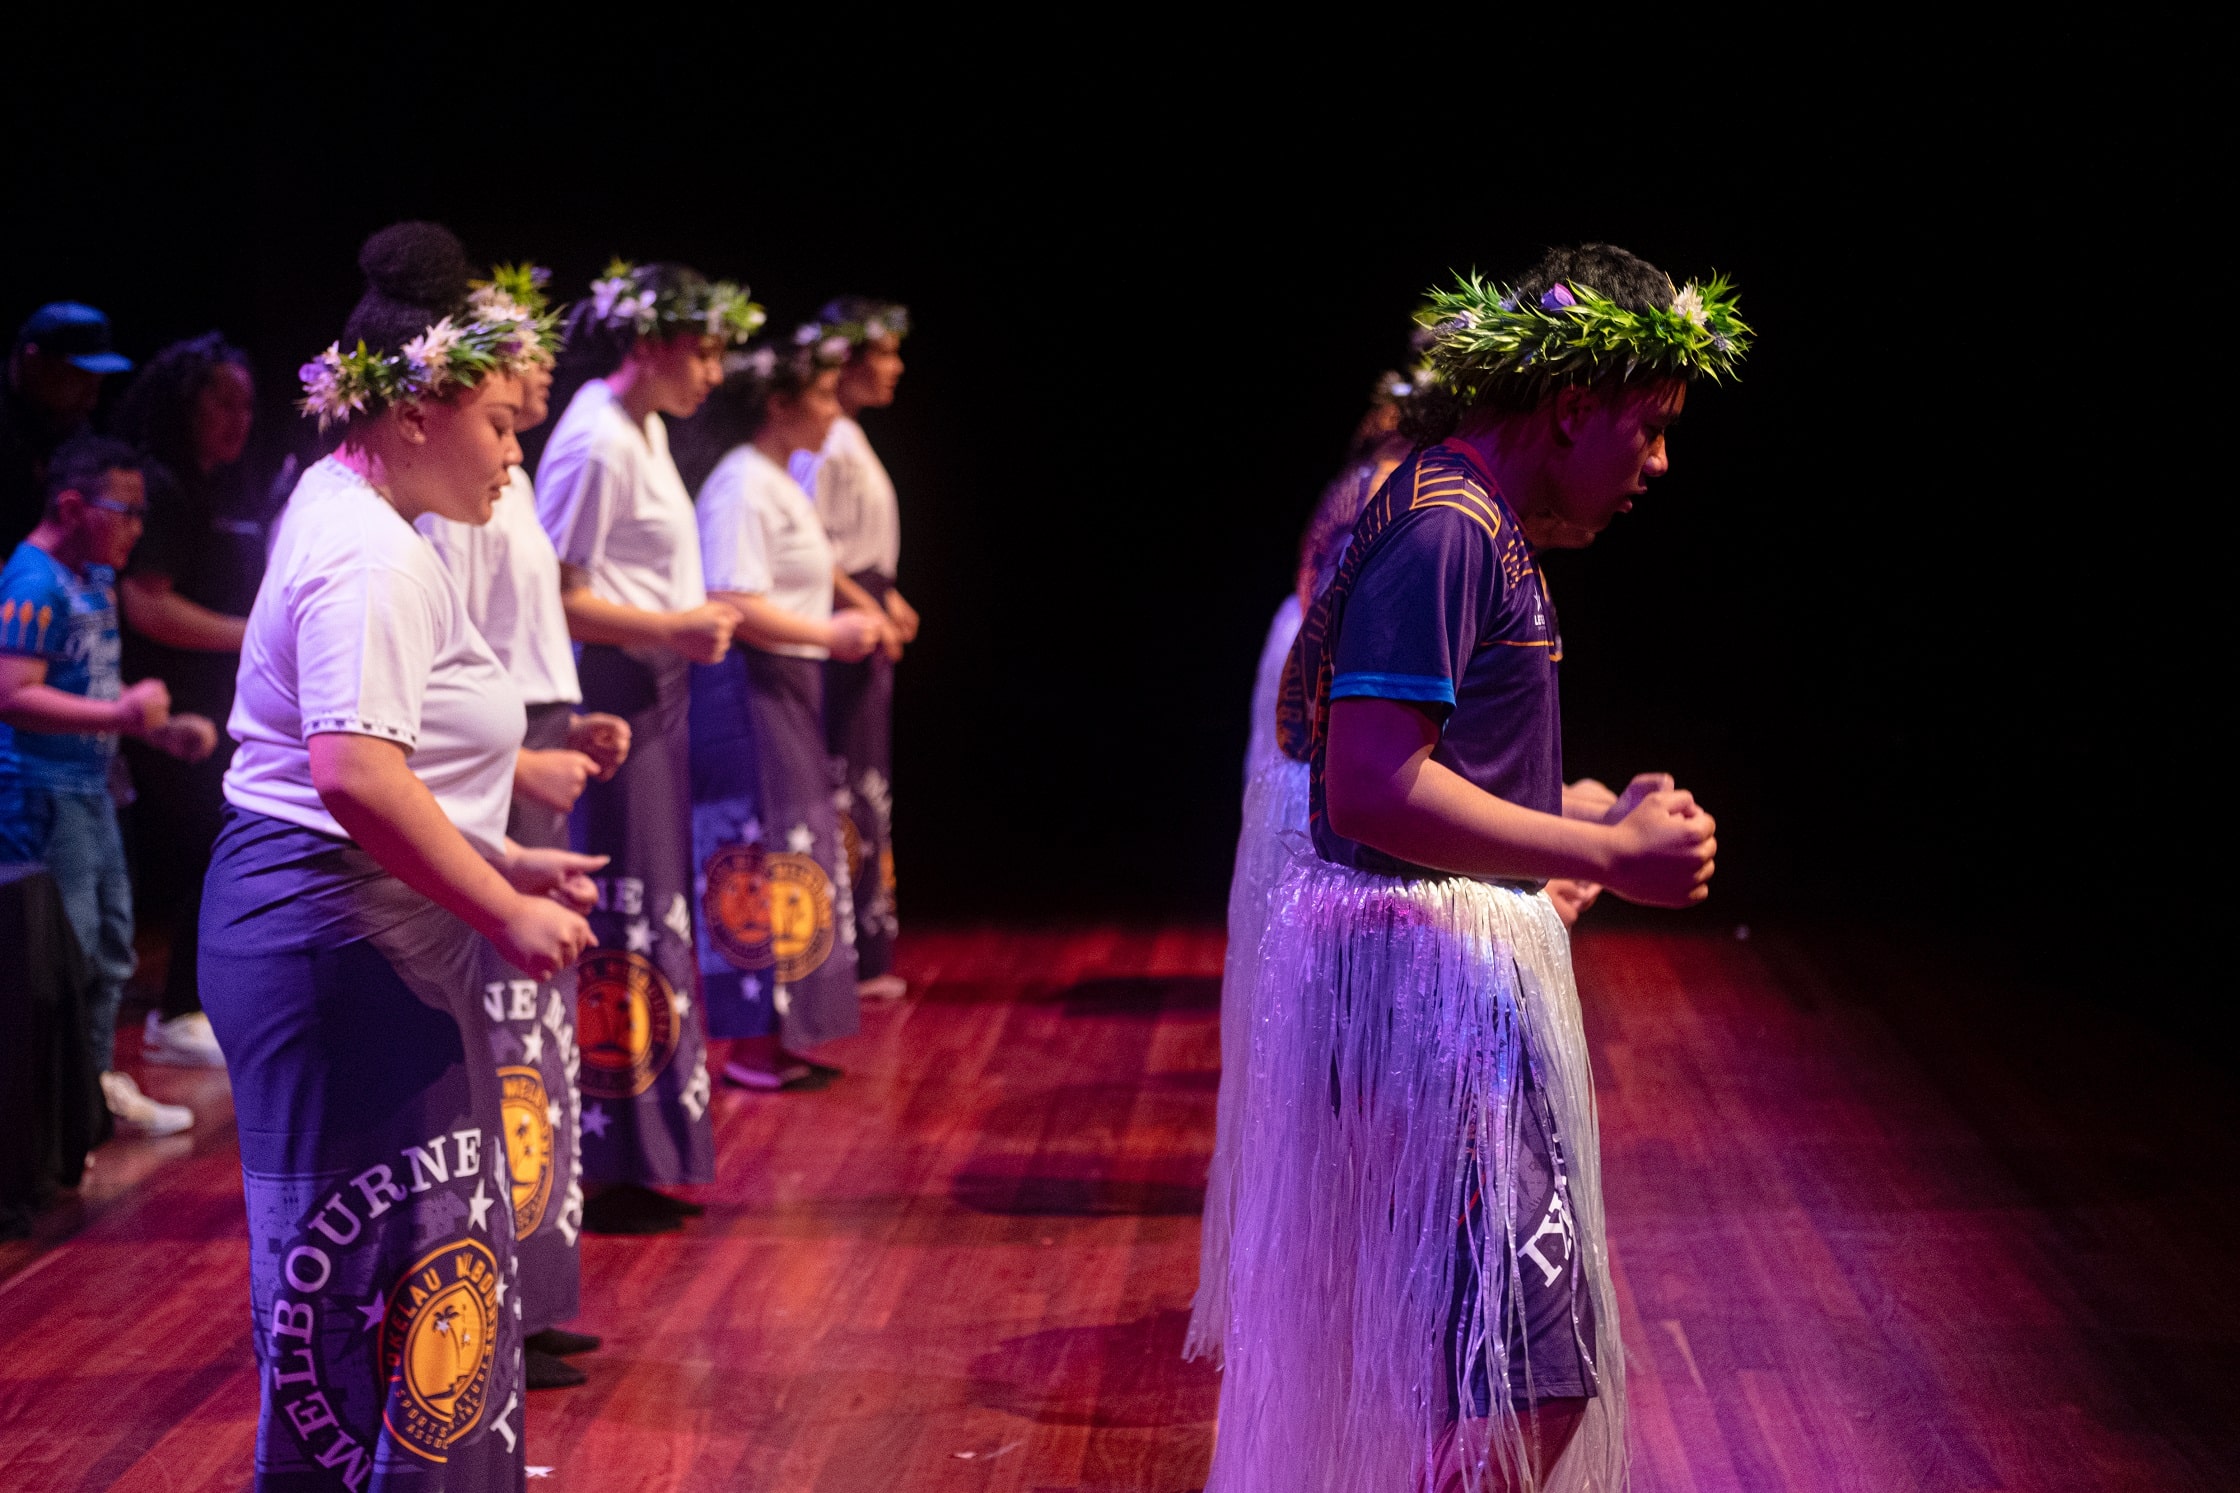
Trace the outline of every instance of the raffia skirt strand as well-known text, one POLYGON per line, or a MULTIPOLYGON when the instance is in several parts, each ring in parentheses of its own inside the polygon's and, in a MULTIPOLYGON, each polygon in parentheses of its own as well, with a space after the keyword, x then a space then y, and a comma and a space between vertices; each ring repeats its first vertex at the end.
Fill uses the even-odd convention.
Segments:
POLYGON ((1307 830, 1308 768, 1285 757, 1276 747, 1273 725, 1282 670, 1301 622, 1295 599, 1278 610, 1266 639, 1256 679, 1240 826, 1227 911, 1227 938, 1220 1016, 1222 1066, 1218 1092, 1215 1146, 1209 1167, 1202 1221, 1199 1283, 1185 1337, 1184 1357, 1220 1360, 1227 1313, 1227 1279, 1236 1144, 1248 1065, 1261 940, 1267 923, 1269 899, 1292 854, 1284 836, 1307 830))
POLYGON ((1211 1493, 1418 1493, 1460 1473, 1464 1487, 1535 1486, 1526 1469, 1534 1402, 1582 1392, 1533 1380, 1533 1355, 1519 1351, 1525 1287, 1540 1282, 1539 1261, 1559 1261, 1573 1283, 1564 1316, 1588 1397, 1583 1425, 1543 1486, 1568 1491, 1624 1487, 1624 1371, 1605 1245, 1594 1100, 1565 927, 1539 889, 1449 877, 1409 880, 1369 875, 1323 862, 1295 835, 1293 858, 1274 890, 1261 954, 1233 1170, 1225 1368, 1211 1493), (1536 1231, 1518 1206, 1534 1166, 1525 1131, 1536 1115, 1555 1137, 1555 1189, 1565 1200, 1536 1231))

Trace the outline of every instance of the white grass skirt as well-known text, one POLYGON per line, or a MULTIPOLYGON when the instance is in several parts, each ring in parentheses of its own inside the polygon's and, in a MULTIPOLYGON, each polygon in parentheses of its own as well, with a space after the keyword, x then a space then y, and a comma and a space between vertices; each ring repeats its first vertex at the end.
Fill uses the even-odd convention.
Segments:
POLYGON ((1224 1381, 1210 1493, 1420 1493, 1460 1454, 1466 1487, 1531 1486, 1525 1449, 1536 1390, 1517 1342, 1520 1266, 1532 1244, 1511 1222, 1527 1158, 1519 1142, 1530 1077, 1559 1136, 1579 1290, 1568 1297, 1573 1330, 1592 1351, 1592 1395, 1578 1433, 1543 1487, 1612 1491, 1625 1486, 1624 1369, 1605 1246, 1595 1106, 1566 931, 1545 894, 1457 877, 1410 880, 1373 876, 1322 862, 1293 835, 1294 854, 1270 898, 1231 1165, 1224 1381), (1486 1287, 1459 1306, 1458 1260, 1468 1258, 1486 1287), (1466 1388, 1473 1365, 1491 1392, 1473 1409, 1466 1388), (1459 1228, 1474 1199, 1484 1199, 1481 1224, 1459 1228))
POLYGON ((1239 1115, 1246 1082, 1261 939, 1267 923, 1268 900, 1289 861, 1292 849, 1284 836, 1307 830, 1309 768, 1285 757, 1276 745, 1275 715, 1283 668, 1302 622, 1298 597, 1288 596, 1273 616, 1258 666, 1247 751, 1241 823, 1227 908, 1227 938, 1220 1013, 1221 1057, 1216 1130, 1202 1216, 1200 1275, 1184 1343, 1184 1358, 1210 1357, 1219 1363, 1226 1320, 1230 1223, 1239 1115))

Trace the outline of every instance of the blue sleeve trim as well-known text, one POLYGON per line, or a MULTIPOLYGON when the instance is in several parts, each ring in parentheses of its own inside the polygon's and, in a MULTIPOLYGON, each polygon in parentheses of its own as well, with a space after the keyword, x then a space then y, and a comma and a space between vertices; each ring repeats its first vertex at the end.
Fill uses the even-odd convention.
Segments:
POLYGON ((1452 682, 1444 676, 1423 676, 1367 672, 1351 672, 1335 676, 1331 688, 1331 699, 1366 697, 1454 705, 1456 698, 1452 682))

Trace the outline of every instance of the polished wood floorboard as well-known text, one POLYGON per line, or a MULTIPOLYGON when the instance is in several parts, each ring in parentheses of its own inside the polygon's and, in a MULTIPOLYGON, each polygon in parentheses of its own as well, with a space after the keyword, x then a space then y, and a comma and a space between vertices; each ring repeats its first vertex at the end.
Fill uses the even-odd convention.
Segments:
MULTIPOLYGON (((2233 1099, 2211 1055, 2160 1044, 2108 1016, 1882 941, 1827 934, 1737 941, 1692 919, 1652 928, 1610 920, 1580 938, 1578 956, 1602 1106, 1609 1202, 1634 1405, 1638 1489, 2221 1489, 2240 1486, 2240 1263, 2233 1099)), ((957 930, 912 934, 901 958, 918 991, 827 1052, 849 1075, 823 1094, 718 1098, 721 1182, 698 1193, 709 1215, 678 1236, 589 1240, 583 1327, 608 1337, 586 1387, 531 1398, 532 1486, 597 1490, 1185 1490, 1200 1487, 1212 1441, 1217 1376, 1180 1360, 1217 1073, 1218 931, 1089 927, 1065 931, 957 930)), ((146 1086, 202 1113, 191 1138, 111 1143, 78 1198, 49 1212, 34 1240, 0 1245, 0 1490, 244 1488, 255 1413, 238 1174, 222 1077, 156 1069, 146 1086)))

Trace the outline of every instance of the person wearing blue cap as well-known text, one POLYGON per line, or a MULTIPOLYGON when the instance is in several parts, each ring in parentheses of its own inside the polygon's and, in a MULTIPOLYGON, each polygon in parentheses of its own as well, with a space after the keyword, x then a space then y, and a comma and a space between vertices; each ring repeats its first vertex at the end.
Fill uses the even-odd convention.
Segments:
POLYGON ((45 509, 47 469, 51 455, 64 441, 88 431, 104 375, 131 371, 132 361, 113 350, 109 318, 93 307, 65 300, 40 307, 18 328, 0 387, 0 553, 8 552, 40 523, 45 509))

